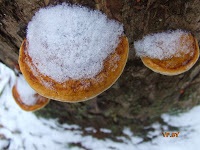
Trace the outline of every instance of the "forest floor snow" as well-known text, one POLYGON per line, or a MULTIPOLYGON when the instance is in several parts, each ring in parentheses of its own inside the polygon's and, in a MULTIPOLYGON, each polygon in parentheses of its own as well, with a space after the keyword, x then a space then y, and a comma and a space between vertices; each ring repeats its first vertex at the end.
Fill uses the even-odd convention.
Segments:
MULTIPOLYGON (((74 150, 118 150, 135 150, 133 149, 140 150, 189 150, 187 149, 194 150, 200 146, 199 138, 200 132, 200 106, 197 106, 190 110, 190 111, 173 116, 168 114, 163 114, 161 117, 166 124, 170 126, 177 127, 180 133, 179 133, 178 137, 163 137, 162 131, 174 132, 169 130, 168 126, 157 123, 152 124, 150 128, 154 128, 154 131, 150 131, 147 136, 153 139, 148 142, 144 142, 142 138, 136 136, 132 133, 128 127, 124 127, 123 132, 127 137, 120 136, 117 138, 124 142, 117 142, 110 139, 106 139, 102 140, 86 135, 88 136, 83 135, 83 132, 80 127, 76 125, 61 124, 60 125, 56 119, 46 119, 37 117, 34 113, 30 112, 26 112, 20 109, 15 102, 12 96, 11 90, 16 78, 16 77, 12 70, 11 70, 4 65, 0 63, 0 150, 69 150, 67 149, 74 150)), ((105 129, 100 130, 103 132, 111 133, 112 131, 105 129)), ((87 129, 95 131, 92 127, 87 129)))

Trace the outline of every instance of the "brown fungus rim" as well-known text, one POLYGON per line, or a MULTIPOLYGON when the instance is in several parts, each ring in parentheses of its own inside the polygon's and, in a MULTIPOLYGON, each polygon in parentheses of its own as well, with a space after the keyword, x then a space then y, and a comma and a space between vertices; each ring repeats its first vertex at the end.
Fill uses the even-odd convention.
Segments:
POLYGON ((106 90, 113 85, 122 73, 127 61, 128 57, 129 49, 129 44, 126 36, 121 37, 118 45, 114 52, 107 57, 104 61, 102 71, 98 74, 92 78, 76 80, 70 79, 62 83, 59 83, 47 76, 45 76, 39 72, 37 68, 33 64, 31 59, 27 51, 27 43, 26 38, 22 43, 20 50, 19 61, 20 69, 25 79, 34 90, 41 95, 48 98, 64 102, 78 102, 88 100, 100 94, 106 90), (118 56, 121 58, 114 64, 111 62, 118 56))
POLYGON ((169 59, 161 60, 157 59, 153 59, 149 57, 141 57, 141 59, 144 65, 153 71, 157 73, 159 73, 165 75, 171 76, 176 75, 178 75, 187 71, 193 67, 193 66, 197 61, 199 57, 199 48, 197 39, 191 34, 189 34, 190 38, 194 39, 193 40, 193 49, 190 49, 193 51, 193 55, 191 56, 188 55, 190 54, 182 54, 183 57, 173 57, 169 59), (176 65, 168 66, 165 64, 173 63, 176 61, 181 61, 176 65), (184 57, 186 58, 183 58, 184 57))
POLYGON ((12 89, 12 94, 16 103, 18 104, 20 108, 26 111, 35 111, 40 109, 44 107, 48 104, 50 100, 49 99, 42 96, 37 93, 36 93, 35 97, 36 95, 37 100, 36 104, 32 105, 26 105, 23 101, 17 89, 16 85, 14 85, 12 89))

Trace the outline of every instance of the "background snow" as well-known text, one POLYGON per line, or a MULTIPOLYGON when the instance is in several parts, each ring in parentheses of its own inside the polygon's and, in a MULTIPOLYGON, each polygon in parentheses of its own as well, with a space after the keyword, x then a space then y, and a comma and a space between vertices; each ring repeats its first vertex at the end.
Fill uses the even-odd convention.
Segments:
MULTIPOLYGON (((135 150, 133 149, 142 150, 196 150, 200 145, 199 139, 200 131, 200 105, 194 108, 188 112, 180 114, 177 116, 173 116, 166 114, 164 114, 161 116, 166 125, 162 125, 156 122, 150 126, 155 131, 150 131, 147 135, 153 139, 149 142, 143 142, 143 139, 134 135, 128 127, 124 127, 123 132, 125 136, 116 137, 124 142, 117 142, 110 139, 105 139, 103 140, 97 139, 91 136, 83 136, 83 132, 81 128, 76 125, 60 124, 54 119, 48 119, 40 118, 36 117, 33 113, 24 111, 20 109, 14 101, 11 94, 11 89, 15 81, 16 77, 12 71, 2 64, 0 64, 0 90, 3 91, 0 95, 0 149, 2 150, 6 149, 11 150, 56 150, 54 149, 63 150, 80 150, 84 149, 99 150, 125 150, 135 150), (164 131, 169 131, 169 128, 166 126, 171 126, 178 127, 180 133, 178 138, 164 138, 161 133, 164 131), (80 143, 85 148, 76 147, 70 143, 80 143)), ((112 134, 112 131, 104 128, 100 131, 112 134)), ((94 132, 97 131, 91 127, 90 127, 84 129, 94 132)))

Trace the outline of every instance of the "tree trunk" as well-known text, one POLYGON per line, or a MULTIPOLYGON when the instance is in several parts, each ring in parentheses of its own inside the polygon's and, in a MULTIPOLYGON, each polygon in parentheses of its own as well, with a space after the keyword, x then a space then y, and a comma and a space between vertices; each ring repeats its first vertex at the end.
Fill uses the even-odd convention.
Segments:
POLYGON ((200 103, 200 88, 200 74, 200 65, 199 61, 191 70, 183 74, 175 76, 166 76, 155 73, 145 67, 142 63, 140 59, 135 56, 133 45, 134 40, 137 40, 150 33, 158 32, 169 29, 182 29, 190 31, 200 40, 200 0, 68 0, 34 0, 30 1, 24 0, 0 0, 0 60, 12 69, 19 67, 17 62, 20 44, 26 35, 26 26, 34 14, 39 8, 64 2, 79 4, 85 6, 102 11, 110 18, 116 19, 124 24, 125 33, 129 39, 130 49, 129 59, 122 75, 116 83, 109 89, 95 98, 91 100, 74 104, 51 101, 49 105, 35 113, 39 116, 51 118, 58 118, 61 123, 77 124, 83 127, 94 127, 98 130, 100 128, 108 128, 112 130, 112 135, 99 132, 92 136, 100 138, 107 137, 114 138, 114 135, 120 135, 123 127, 130 127, 136 134, 145 135, 146 131, 142 127, 149 125, 155 121, 162 122, 160 115, 165 112, 176 113, 190 108, 200 103))

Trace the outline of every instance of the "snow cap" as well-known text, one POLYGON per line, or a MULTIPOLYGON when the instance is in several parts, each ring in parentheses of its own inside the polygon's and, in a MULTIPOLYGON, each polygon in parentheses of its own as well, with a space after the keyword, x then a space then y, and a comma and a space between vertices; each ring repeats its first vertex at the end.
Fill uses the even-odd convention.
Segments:
POLYGON ((182 52, 186 54, 190 52, 190 47, 192 47, 193 42, 188 42, 187 39, 188 38, 184 36, 189 34, 188 33, 188 32, 181 30, 173 30, 175 31, 170 30, 168 31, 159 33, 151 34, 146 36, 142 39, 134 42, 134 46, 136 51, 136 55, 142 57, 148 57, 163 60, 161 59, 166 59, 174 57, 179 57, 182 52), (180 47, 181 45, 181 49, 180 47))
POLYGON ((72 79, 91 78, 98 74, 103 68, 103 61, 107 58, 109 54, 113 53, 119 42, 119 38, 123 35, 123 26, 118 22, 114 20, 110 20, 103 14, 99 11, 91 10, 87 8, 79 6, 63 4, 52 7, 43 8, 38 11, 29 23, 27 30, 28 52, 29 55, 32 59, 33 63, 41 73, 59 82, 63 82, 71 78, 72 79))

